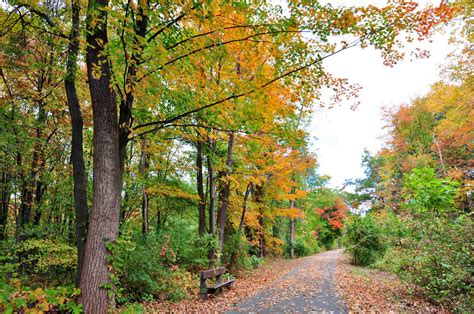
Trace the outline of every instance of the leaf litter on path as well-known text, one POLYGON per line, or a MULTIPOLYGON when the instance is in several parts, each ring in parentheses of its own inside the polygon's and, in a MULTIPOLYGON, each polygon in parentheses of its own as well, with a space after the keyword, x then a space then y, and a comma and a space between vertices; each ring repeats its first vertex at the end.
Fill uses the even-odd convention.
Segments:
POLYGON ((421 294, 417 288, 401 282, 396 275, 371 269, 351 265, 349 257, 341 254, 337 260, 336 275, 337 288, 351 312, 408 313, 448 313, 450 312, 440 307, 435 306, 424 300, 421 294))

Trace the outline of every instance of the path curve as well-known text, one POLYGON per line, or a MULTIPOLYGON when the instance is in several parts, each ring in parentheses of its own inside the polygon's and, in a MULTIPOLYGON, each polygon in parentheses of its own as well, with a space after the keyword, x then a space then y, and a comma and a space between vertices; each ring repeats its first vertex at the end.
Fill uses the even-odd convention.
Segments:
POLYGON ((268 285, 257 294, 249 298, 243 300, 231 307, 228 313, 241 313, 256 312, 260 313, 281 312, 314 312, 337 313, 346 313, 347 309, 342 300, 336 292, 334 279, 335 275, 336 259, 341 256, 343 250, 332 250, 310 256, 303 258, 297 266, 289 272, 268 285))

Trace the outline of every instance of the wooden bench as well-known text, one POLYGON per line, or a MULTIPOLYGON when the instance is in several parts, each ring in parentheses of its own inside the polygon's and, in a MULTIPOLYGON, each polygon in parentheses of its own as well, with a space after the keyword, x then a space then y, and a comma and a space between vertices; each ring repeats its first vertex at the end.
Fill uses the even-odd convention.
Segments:
POLYGON ((214 294, 219 292, 224 287, 230 287, 235 280, 236 279, 231 279, 224 281, 221 280, 221 276, 227 271, 224 267, 219 267, 219 268, 202 271, 200 274, 200 295, 201 299, 205 300, 207 298, 207 294, 214 294), (215 282, 216 282, 214 286, 207 286, 207 280, 215 277, 215 282))

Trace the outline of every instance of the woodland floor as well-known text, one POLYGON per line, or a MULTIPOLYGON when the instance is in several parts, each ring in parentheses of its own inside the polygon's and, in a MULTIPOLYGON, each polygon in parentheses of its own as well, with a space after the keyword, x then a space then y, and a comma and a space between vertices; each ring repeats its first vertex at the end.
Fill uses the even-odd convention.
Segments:
POLYGON ((415 289, 400 282, 395 275, 370 269, 353 266, 349 264, 349 258, 340 250, 333 250, 294 260, 273 260, 258 269, 236 274, 237 280, 234 287, 216 296, 211 296, 205 301, 200 300, 196 295, 189 299, 176 304, 166 303, 146 303, 145 307, 147 312, 217 312, 238 313, 311 312, 337 313, 356 312, 417 312, 421 313, 434 312, 438 313, 445 312, 442 308, 435 307, 422 299, 415 289))

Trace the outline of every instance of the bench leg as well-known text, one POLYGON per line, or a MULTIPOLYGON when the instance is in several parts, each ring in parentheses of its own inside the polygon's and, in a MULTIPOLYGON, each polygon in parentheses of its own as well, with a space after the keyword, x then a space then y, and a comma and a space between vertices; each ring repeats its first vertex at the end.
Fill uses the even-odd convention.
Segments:
POLYGON ((207 298, 207 294, 208 290, 206 284, 205 286, 205 282, 201 282, 200 287, 200 297, 202 300, 206 300, 207 298))

